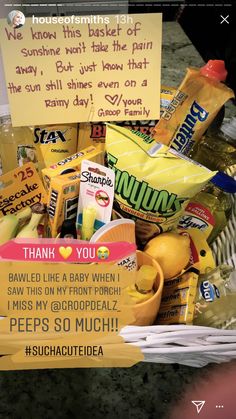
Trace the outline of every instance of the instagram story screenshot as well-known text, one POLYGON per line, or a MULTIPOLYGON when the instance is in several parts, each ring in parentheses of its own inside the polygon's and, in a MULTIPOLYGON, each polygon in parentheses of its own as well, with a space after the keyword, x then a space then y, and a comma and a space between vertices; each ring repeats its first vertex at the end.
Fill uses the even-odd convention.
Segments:
POLYGON ((124 419, 235 419, 236 351, 236 10, 235 1, 153 0, 50 0, 12 1, 1 0, 0 15, 0 419, 124 419))

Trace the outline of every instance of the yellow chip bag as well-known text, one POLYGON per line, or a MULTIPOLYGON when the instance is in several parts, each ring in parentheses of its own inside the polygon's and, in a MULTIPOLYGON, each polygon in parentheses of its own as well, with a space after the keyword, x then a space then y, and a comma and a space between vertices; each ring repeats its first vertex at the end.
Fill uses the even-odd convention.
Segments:
POLYGON ((195 142, 198 142, 225 102, 234 96, 233 91, 225 85, 219 82, 226 78, 227 71, 225 69, 223 60, 210 60, 205 66, 200 69, 189 68, 185 77, 178 89, 172 101, 153 130, 153 138, 157 141, 167 145, 171 145, 175 150, 189 156, 195 142))
POLYGON ((163 145, 157 143, 146 135, 137 134, 117 125, 107 124, 106 143, 108 166, 115 171, 115 202, 114 209, 124 217, 134 219, 136 223, 136 233, 138 241, 142 244, 149 240, 153 235, 170 230, 176 225, 183 210, 191 197, 195 195, 216 173, 198 164, 163 145))

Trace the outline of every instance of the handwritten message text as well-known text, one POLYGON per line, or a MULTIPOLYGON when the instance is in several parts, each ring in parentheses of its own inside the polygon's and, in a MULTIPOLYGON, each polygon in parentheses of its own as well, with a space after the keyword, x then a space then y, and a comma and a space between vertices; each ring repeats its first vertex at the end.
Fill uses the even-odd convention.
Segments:
POLYGON ((117 16, 109 16, 109 24, 98 24, 90 23, 78 25, 68 24, 32 24, 31 19, 27 19, 23 28, 13 30, 2 18, 1 27, 2 50, 7 88, 14 126, 56 123, 117 120, 136 120, 159 119, 161 48, 161 14, 147 14, 145 15, 129 15, 127 19, 121 19, 117 21, 117 16))

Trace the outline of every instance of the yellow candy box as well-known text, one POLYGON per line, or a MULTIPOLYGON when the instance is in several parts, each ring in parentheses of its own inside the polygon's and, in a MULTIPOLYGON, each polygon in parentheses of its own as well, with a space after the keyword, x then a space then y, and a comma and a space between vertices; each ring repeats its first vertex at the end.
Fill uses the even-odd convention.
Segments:
POLYGON ((42 170, 43 181, 46 189, 48 191, 50 187, 51 180, 56 176, 73 172, 80 170, 81 164, 84 159, 90 160, 103 165, 104 157, 104 153, 100 145, 97 146, 92 146, 85 148, 79 152, 58 162, 58 163, 42 170))
POLYGON ((48 202, 48 231, 47 235, 52 237, 56 237, 60 231, 63 221, 66 219, 76 220, 76 216, 77 212, 80 183, 80 172, 76 172, 59 176, 52 178, 50 188, 48 202))

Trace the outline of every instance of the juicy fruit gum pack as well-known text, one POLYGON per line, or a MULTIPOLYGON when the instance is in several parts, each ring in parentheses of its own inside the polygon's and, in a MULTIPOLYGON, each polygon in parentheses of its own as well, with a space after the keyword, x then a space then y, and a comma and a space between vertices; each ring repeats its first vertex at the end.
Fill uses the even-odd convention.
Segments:
POLYGON ((127 218, 133 218, 136 222, 136 232, 137 238, 140 244, 145 243, 155 234, 170 230, 176 225, 183 210, 187 204, 189 199, 197 193, 216 173, 211 171, 204 167, 195 163, 189 159, 181 156, 164 145, 155 143, 151 138, 139 136, 124 128, 111 124, 107 124, 106 146, 108 162, 108 166, 114 170, 115 174, 115 202, 114 209, 123 216, 127 218))
POLYGON ((194 272, 187 272, 173 280, 166 281, 164 285, 160 309, 158 313, 158 317, 157 320, 158 324, 177 324, 175 323, 184 324, 192 324, 194 316, 195 303, 196 294, 197 292, 198 274, 194 272))
POLYGON ((157 141, 167 145, 171 145, 175 150, 184 154, 188 155, 195 142, 199 141, 202 136, 221 108, 226 101, 234 96, 233 91, 222 83, 220 83, 201 75, 198 69, 189 68, 185 77, 169 106, 155 127, 153 133, 153 138, 157 141))

